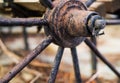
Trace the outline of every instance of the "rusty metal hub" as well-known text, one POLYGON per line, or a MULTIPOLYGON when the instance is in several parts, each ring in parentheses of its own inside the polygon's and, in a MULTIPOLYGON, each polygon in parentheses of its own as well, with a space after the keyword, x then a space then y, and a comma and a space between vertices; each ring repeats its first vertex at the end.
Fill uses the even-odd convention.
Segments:
POLYGON ((103 21, 102 17, 99 16, 96 12, 88 11, 86 6, 79 0, 57 0, 59 1, 54 1, 54 7, 53 9, 49 9, 46 11, 45 18, 46 19, 49 21, 49 27, 45 27, 45 30, 47 35, 51 35, 54 39, 54 43, 55 43, 61 46, 66 47, 74 47, 81 43, 85 38, 86 37, 95 36, 93 35, 98 35, 99 31, 103 28, 100 28, 105 26, 105 24, 104 22, 96 23, 96 19, 97 21, 98 19, 103 21), (94 26, 98 25, 96 26, 100 25, 102 25, 98 27, 97 28, 94 26))

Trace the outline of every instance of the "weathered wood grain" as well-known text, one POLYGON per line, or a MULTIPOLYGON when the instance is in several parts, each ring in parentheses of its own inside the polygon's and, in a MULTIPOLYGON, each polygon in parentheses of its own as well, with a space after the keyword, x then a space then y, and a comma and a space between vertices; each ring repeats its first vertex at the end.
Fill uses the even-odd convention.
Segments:
MULTIPOLYGON (((29 9, 37 11, 41 11, 41 12, 45 11, 45 7, 41 5, 42 4, 38 1, 40 0, 14 0, 14 3, 16 3, 21 5, 29 9)), ((0 0, 0 7, 2 7, 3 1, 4 0, 0 0)))
MULTIPOLYGON (((107 12, 114 12, 119 9, 120 9, 120 0, 96 0, 96 2, 91 6, 92 7, 88 9, 93 10, 94 10, 98 12, 103 15, 107 12)), ((14 0, 14 2, 23 6, 29 9, 37 11, 44 12, 45 11, 45 7, 40 4, 39 0, 14 0)), ((0 0, 0 7, 2 7, 3 0, 0 0)), ((82 0, 84 2, 88 0, 82 0)))

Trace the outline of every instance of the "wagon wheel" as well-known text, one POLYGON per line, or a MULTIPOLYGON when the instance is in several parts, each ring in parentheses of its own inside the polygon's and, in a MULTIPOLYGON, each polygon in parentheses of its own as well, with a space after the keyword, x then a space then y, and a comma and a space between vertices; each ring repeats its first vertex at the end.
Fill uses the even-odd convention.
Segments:
POLYGON ((51 0, 42 0, 43 5, 47 6, 48 8, 45 14, 45 15, 44 19, 34 18, 14 18, 10 19, 4 18, 0 18, 0 25, 3 26, 17 26, 21 25, 23 26, 44 25, 45 32, 48 37, 40 44, 25 58, 18 64, 9 72, 0 80, 0 83, 7 83, 18 73, 26 66, 52 42, 58 45, 59 46, 58 51, 56 55, 54 64, 49 78, 48 83, 54 83, 56 78, 61 60, 64 50, 66 47, 71 49, 71 53, 72 55, 75 73, 76 81, 77 83, 81 83, 82 81, 80 74, 79 64, 78 62, 76 46, 80 44, 80 43, 84 41, 89 48, 95 53, 97 57, 101 59, 120 79, 120 73, 107 61, 97 49, 96 46, 86 37, 97 37, 95 36, 99 35, 99 31, 105 27, 105 20, 102 18, 95 12, 88 11, 86 5, 85 5, 79 0, 60 0, 52 2, 51 0))

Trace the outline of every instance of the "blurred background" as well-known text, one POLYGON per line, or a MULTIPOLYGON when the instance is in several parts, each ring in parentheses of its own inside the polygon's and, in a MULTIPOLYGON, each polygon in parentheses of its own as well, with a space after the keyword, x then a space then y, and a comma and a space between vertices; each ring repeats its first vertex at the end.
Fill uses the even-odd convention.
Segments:
MULTIPOLYGON (((0 26, 0 78, 4 77, 5 74, 11 69, 21 60, 25 57, 39 44, 46 38, 43 27, 41 30, 40 26, 24 27, 25 26, 13 27, 4 27, 0 26)), ((34 60, 21 72, 12 80, 11 79, 10 83, 47 83, 53 63, 54 63, 54 59, 57 52, 58 46, 52 43, 34 60)), ((120 79, 100 60, 98 59, 97 67, 97 71, 93 76, 92 73, 92 69, 91 52, 88 46, 87 47, 83 41, 78 47, 77 45, 77 50, 79 61, 80 70, 83 81, 83 83, 120 83, 120 79)), ((97 48, 111 64, 120 72, 120 42, 120 25, 107 25, 104 30, 105 35, 101 35, 97 37, 97 48)), ((4 0, 0 0, 0 17, 9 17, 7 18, 16 17, 25 17, 23 18, 34 17, 43 18, 44 13, 46 9, 39 1, 40 0, 15 0, 8 3, 11 4, 15 4, 13 5, 8 6, 4 0)), ((101 16, 102 16, 106 19, 119 19, 120 17, 120 0, 96 0, 88 9, 90 10, 99 12, 101 16)), ((57 76, 56 83, 75 83, 74 71, 73 66, 70 49, 66 48, 63 55, 62 60, 60 67, 59 72, 57 76)), ((84 2, 88 0, 82 0, 84 2)))

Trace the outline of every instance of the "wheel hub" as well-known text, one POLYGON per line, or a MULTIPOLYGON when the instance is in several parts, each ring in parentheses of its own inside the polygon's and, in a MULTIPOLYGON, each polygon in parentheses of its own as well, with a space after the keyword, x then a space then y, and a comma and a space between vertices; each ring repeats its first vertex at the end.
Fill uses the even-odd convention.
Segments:
POLYGON ((46 18, 49 22, 49 26, 45 27, 45 31, 47 35, 51 35, 54 39, 54 43, 59 45, 63 47, 74 47, 81 43, 85 38, 86 37, 95 36, 93 35, 98 35, 99 31, 103 28, 100 27, 103 27, 104 29, 105 23, 106 22, 102 22, 98 24, 100 25, 104 25, 102 26, 97 27, 97 29, 95 29, 95 26, 99 23, 95 24, 96 20, 99 20, 97 19, 104 21, 96 12, 88 11, 86 6, 79 0, 57 0, 59 1, 54 1, 54 8, 50 10, 50 9, 47 10, 45 16, 45 20, 46 18))

